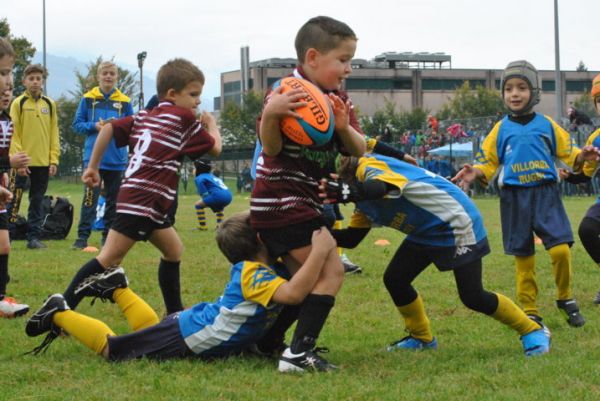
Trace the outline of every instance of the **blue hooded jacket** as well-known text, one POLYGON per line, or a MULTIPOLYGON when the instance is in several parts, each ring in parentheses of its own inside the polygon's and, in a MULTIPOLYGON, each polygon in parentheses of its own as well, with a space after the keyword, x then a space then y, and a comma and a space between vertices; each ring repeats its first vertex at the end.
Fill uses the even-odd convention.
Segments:
MULTIPOLYGON (((104 121, 125 117, 133 114, 133 109, 130 98, 115 88, 114 90, 107 94, 102 93, 98 86, 85 93, 79 104, 72 126, 77 133, 87 135, 85 142, 84 153, 83 157, 84 167, 88 165, 98 132, 95 126, 100 119, 104 121)), ((116 148, 114 138, 110 143, 104 155, 99 169, 125 171, 128 159, 128 151, 127 147, 116 148)))

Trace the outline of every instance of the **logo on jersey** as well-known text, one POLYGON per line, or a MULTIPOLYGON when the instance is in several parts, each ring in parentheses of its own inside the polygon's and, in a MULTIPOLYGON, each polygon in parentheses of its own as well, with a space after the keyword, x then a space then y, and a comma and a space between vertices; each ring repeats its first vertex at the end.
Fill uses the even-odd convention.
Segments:
POLYGON ((263 267, 258 267, 254 273, 251 280, 250 284, 250 288, 254 289, 260 287, 264 284, 269 282, 276 278, 276 274, 270 269, 263 267))
POLYGON ((118 110, 120 110, 122 108, 122 104, 119 102, 115 102, 114 104, 113 102, 113 107, 118 110))
POLYGON ((42 107, 40 110, 41 113, 44 114, 49 114, 49 109, 46 107, 42 107))
POLYGON ((461 247, 457 247, 455 253, 454 257, 461 256, 467 254, 467 253, 472 251, 472 249, 470 247, 466 246, 459 246, 461 247))

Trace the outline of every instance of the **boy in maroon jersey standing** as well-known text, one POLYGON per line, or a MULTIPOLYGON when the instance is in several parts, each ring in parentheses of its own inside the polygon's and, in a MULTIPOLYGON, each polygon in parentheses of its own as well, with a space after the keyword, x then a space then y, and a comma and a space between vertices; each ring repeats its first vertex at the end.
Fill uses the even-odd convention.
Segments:
MULTIPOLYGON (((286 116, 298 116, 295 109, 306 104, 300 100, 306 95, 300 90, 294 90, 284 93, 278 88, 267 95, 260 123, 259 138, 264 149, 257 160, 256 181, 251 200, 251 212, 252 224, 273 257, 281 257, 292 274, 304 263, 311 250, 311 236, 313 231, 326 224, 322 212, 322 204, 318 194, 318 181, 335 171, 335 159, 341 152, 361 157, 366 147, 348 96, 340 90, 343 81, 351 72, 351 60, 355 54, 357 38, 351 28, 344 23, 328 17, 315 17, 306 22, 297 33, 295 44, 299 65, 293 72, 293 76, 309 80, 328 94, 332 104, 335 120, 335 132, 330 142, 318 148, 311 148, 298 145, 282 135, 279 128, 280 120, 286 116)), ((337 368, 317 354, 316 341, 334 303, 336 295, 342 284, 344 272, 340 257, 333 249, 328 255, 317 283, 300 308, 297 325, 289 348, 285 349, 279 360, 279 370, 283 372, 294 371, 328 371, 337 368)), ((266 343, 272 342, 270 352, 283 344, 283 334, 293 319, 287 319, 285 310, 266 337, 266 343)), ((267 348, 259 348, 262 353, 267 348)))
POLYGON ((117 199, 117 214, 108 234, 106 242, 99 255, 81 267, 63 295, 72 310, 76 307, 84 295, 76 293, 75 289, 88 276, 103 273, 108 269, 121 264, 123 259, 136 242, 148 240, 162 253, 157 276, 168 315, 183 309, 180 291, 179 267, 183 246, 168 217, 168 211, 176 196, 180 163, 184 156, 195 159, 207 153, 216 157, 221 151, 221 138, 214 116, 204 111, 197 121, 195 113, 205 81, 203 73, 188 60, 174 58, 160 68, 157 78, 157 92, 161 101, 158 106, 150 111, 143 110, 134 115, 111 121, 103 126, 96 141, 88 167, 82 176, 82 180, 89 186, 97 186, 100 182, 98 168, 104 152, 113 136, 118 146, 129 146, 129 163, 122 182, 117 199))

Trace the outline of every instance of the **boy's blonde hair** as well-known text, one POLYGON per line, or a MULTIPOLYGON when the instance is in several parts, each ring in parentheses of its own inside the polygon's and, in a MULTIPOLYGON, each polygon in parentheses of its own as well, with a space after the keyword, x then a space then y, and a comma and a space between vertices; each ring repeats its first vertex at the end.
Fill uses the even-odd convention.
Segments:
POLYGON ((203 85, 205 82, 205 77, 201 70, 189 61, 181 58, 177 58, 169 61, 160 68, 157 77, 157 94, 160 100, 164 97, 169 89, 173 89, 177 92, 182 90, 191 82, 197 81, 203 85))
POLYGON ((0 37, 0 58, 2 58, 6 56, 10 57, 14 60, 16 58, 16 54, 12 46, 10 41, 6 38, 0 37))
POLYGON ((246 260, 254 260, 259 252, 260 246, 256 233, 252 228, 250 222, 250 211, 245 211, 233 215, 225 220, 220 224, 216 234, 216 240, 219 248, 226 258, 233 264, 246 260))
POLYGON ((118 66, 114 63, 111 61, 104 61, 100 63, 97 68, 97 75, 99 75, 104 69, 113 68, 117 70, 117 75, 118 73, 118 66))
POLYGON ((48 74, 46 69, 43 65, 39 64, 30 64, 24 69, 23 76, 24 78, 31 74, 36 73, 40 73, 44 79, 46 79, 48 74))
POLYGON ((322 53, 326 53, 329 51, 338 47, 341 42, 348 39, 357 40, 355 33, 348 25, 342 22, 326 16, 319 16, 310 19, 301 27, 296 36, 295 41, 295 46, 299 63, 303 63, 307 50, 313 48, 322 53))
POLYGON ((347 182, 356 179, 356 173, 358 166, 359 162, 359 158, 352 156, 339 156, 339 162, 337 170, 340 179, 347 182))

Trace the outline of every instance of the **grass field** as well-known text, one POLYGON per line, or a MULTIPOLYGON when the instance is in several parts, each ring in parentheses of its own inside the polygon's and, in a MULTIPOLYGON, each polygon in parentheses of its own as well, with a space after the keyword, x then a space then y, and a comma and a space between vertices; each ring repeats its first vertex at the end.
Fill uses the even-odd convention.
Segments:
MULTIPOLYGON (((72 339, 57 339, 45 354, 36 357, 21 355, 40 343, 42 338, 29 338, 23 333, 26 319, 0 320, 0 401, 39 400, 328 400, 600 400, 600 311, 591 301, 600 287, 600 272, 578 242, 573 248, 575 294, 588 321, 584 328, 570 329, 554 306, 555 292, 548 255, 539 246, 537 263, 541 313, 553 333, 552 353, 538 358, 524 358, 517 334, 493 320, 467 310, 459 301, 451 273, 440 273, 432 267, 414 282, 425 302, 439 346, 438 352, 406 353, 387 353, 386 344, 404 336, 403 325, 382 283, 383 271, 403 236, 389 229, 375 229, 357 249, 348 252, 352 260, 364 267, 363 275, 347 277, 318 344, 331 348, 327 358, 340 366, 340 371, 332 374, 284 375, 277 373, 275 362, 251 357, 212 362, 189 360, 156 363, 145 360, 122 363, 108 363, 72 339), (379 238, 390 239, 392 246, 380 247, 372 245, 379 238)), ((78 268, 93 255, 69 249, 76 236, 76 222, 66 241, 48 241, 48 250, 26 251, 24 241, 13 242, 9 269, 14 280, 9 285, 9 293, 37 309, 47 294, 62 292, 78 268)), ((216 248, 213 231, 196 232, 193 205, 196 198, 188 187, 188 194, 181 195, 176 227, 186 246, 182 263, 182 285, 184 302, 188 305, 218 297, 228 277, 228 264, 216 248)), ((497 198, 483 198, 475 200, 484 215, 493 253, 484 259, 484 281, 487 289, 497 291, 514 298, 514 260, 502 253, 497 198)), ((150 244, 139 243, 123 262, 133 288, 163 315, 162 300, 157 282, 158 253, 150 244)), ((127 333, 127 325, 115 305, 83 302, 77 310, 102 319, 118 333, 127 333)), ((69 197, 78 215, 82 189, 77 185, 52 181, 48 193, 69 197)), ((575 232, 578 223, 594 198, 570 198, 565 201, 575 232)), ((225 214, 248 208, 247 194, 237 195, 225 214)), ((93 233, 90 243, 99 246, 100 234, 93 233)), ((208 214, 209 225, 214 226, 214 216, 208 214)))

